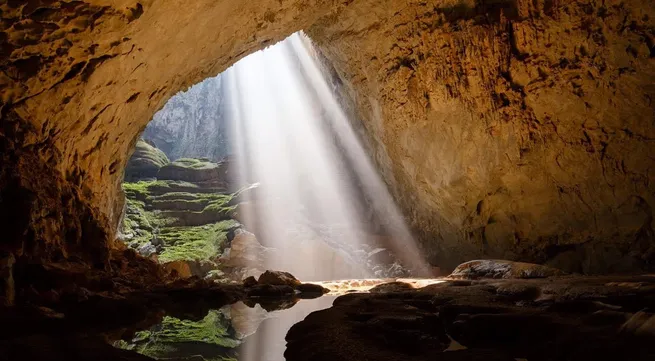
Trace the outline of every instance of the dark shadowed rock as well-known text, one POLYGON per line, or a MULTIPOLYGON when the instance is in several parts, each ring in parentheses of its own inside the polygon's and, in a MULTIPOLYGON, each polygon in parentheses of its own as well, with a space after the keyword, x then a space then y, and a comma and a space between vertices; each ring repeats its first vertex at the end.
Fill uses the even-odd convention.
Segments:
POLYGON ((316 284, 307 283, 303 283, 301 284, 296 286, 295 289, 300 292, 304 294, 316 294, 321 295, 329 292, 329 289, 328 289, 316 284))
POLYGON ((257 281, 254 276, 250 276, 245 279, 244 278, 243 285, 245 287, 251 287, 257 285, 257 281))
POLYGON ((288 361, 315 360, 427 360, 543 360, 589 361, 606 360, 651 360, 655 355, 655 337, 652 333, 652 313, 632 311, 655 305, 655 277, 625 278, 591 278, 567 276, 548 279, 483 279, 475 281, 446 281, 409 292, 403 290, 381 294, 351 294, 337 298, 331 308, 314 312, 290 329, 287 335, 287 349, 284 355, 288 361))
POLYGON ((259 276, 258 283, 262 285, 284 285, 294 287, 298 286, 302 283, 291 274, 287 272, 279 271, 272 271, 268 270, 259 276))
POLYGON ((391 283, 386 283, 378 285, 369 290, 370 293, 380 293, 411 291, 413 288, 410 284, 402 282, 389 282, 391 283))
POLYGON ((451 273, 450 278, 474 279, 483 278, 500 278, 504 279, 515 278, 543 278, 562 275, 565 273, 560 270, 553 268, 536 264, 517 262, 502 260, 474 260, 460 265, 451 273))

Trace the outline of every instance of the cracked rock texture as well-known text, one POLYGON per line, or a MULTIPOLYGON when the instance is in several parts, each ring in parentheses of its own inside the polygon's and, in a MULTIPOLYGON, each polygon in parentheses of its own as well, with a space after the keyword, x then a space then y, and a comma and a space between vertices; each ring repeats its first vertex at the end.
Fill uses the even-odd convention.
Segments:
POLYGON ((569 270, 591 272, 627 271, 648 268, 655 257, 653 235, 655 111, 654 4, 653 0, 493 0, 378 1, 368 0, 305 0, 209 1, 154 0, 22 1, 10 0, 0 3, 0 225, 3 231, 0 249, 15 255, 17 262, 71 259, 105 267, 124 202, 119 186, 125 165, 140 133, 157 110, 176 92, 218 73, 242 57, 303 28, 312 37, 339 74, 361 120, 356 124, 431 262, 449 268, 463 260, 485 256, 548 263, 569 270))
POLYGON ((308 31, 337 69, 353 99, 374 157, 433 262, 450 269, 460 262, 480 256, 543 262, 572 271, 596 272, 620 272, 649 267, 655 259, 653 208, 655 204, 655 46, 655 1, 559 1, 555 0, 403 2, 363 0, 346 7, 336 16, 323 18, 308 31))

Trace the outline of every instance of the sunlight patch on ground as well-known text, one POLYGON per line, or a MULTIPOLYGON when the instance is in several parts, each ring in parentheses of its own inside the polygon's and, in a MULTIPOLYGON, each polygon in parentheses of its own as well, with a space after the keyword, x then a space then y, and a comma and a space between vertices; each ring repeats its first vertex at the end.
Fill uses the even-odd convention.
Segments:
POLYGON ((387 278, 385 279, 356 279, 340 280, 316 282, 309 282, 311 283, 320 285, 330 290, 329 294, 336 295, 344 294, 354 292, 367 292, 374 287, 383 284, 394 282, 401 282, 409 284, 416 289, 439 283, 446 282, 447 280, 440 278, 429 279, 417 278, 387 278))

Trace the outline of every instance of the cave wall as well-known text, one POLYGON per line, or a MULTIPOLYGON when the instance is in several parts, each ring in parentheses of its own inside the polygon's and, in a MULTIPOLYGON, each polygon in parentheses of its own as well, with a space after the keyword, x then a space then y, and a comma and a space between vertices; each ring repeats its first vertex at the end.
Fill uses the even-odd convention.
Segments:
POLYGON ((654 123, 653 1, 621 0, 530 0, 504 1, 442 0, 428 1, 316 0, 200 1, 162 0, 10 1, 0 2, 0 114, 2 122, 0 129, 0 216, 4 233, 0 251, 36 258, 70 258, 72 254, 101 265, 113 238, 123 203, 119 186, 123 169, 141 130, 173 94, 220 72, 243 56, 305 28, 339 73, 361 116, 358 124, 381 171, 432 261, 447 266, 472 257, 489 256, 553 262, 590 272, 645 268, 653 257, 653 156, 654 123))
POLYGON ((113 0, 69 1, 36 0, 26 1, 9 0, 0 3, 0 88, 2 92, 0 100, 0 152, 2 164, 0 171, 0 212, 3 231, 1 250, 35 259, 67 259, 75 255, 82 260, 102 263, 114 237, 123 203, 120 184, 124 167, 139 135, 153 115, 172 95, 210 76, 214 76, 242 57, 305 27, 334 9, 336 1, 311 0, 211 1, 152 0, 140 1, 113 0))
POLYGON ((559 1, 555 0, 403 2, 363 0, 345 8, 338 16, 323 18, 308 31, 340 73, 355 102, 374 157, 433 262, 448 268, 475 257, 493 257, 545 262, 570 270, 586 272, 621 272, 652 267, 655 255, 652 208, 655 201, 655 105, 655 58, 654 35, 655 1, 559 1))

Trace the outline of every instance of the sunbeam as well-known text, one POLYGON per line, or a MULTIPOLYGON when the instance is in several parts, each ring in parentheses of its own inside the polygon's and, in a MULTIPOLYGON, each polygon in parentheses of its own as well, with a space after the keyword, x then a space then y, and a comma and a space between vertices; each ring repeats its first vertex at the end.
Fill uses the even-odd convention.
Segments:
POLYGON ((375 214, 382 222, 387 241, 384 246, 390 248, 404 266, 413 270, 415 275, 422 275, 426 269, 415 242, 384 183, 380 178, 351 126, 350 121, 326 81, 314 55, 316 51, 307 37, 297 32, 280 43, 246 57, 222 74, 228 85, 229 107, 239 183, 261 182, 261 187, 251 205, 242 209, 242 218, 255 232, 262 243, 279 251, 264 260, 266 268, 287 270, 301 279, 312 281, 372 277, 372 270, 358 263, 346 252, 326 252, 335 239, 353 249, 364 243, 374 246, 368 222, 371 214, 375 214), (299 229, 313 231, 295 233, 299 229), (331 237, 320 237, 328 233, 331 237))

